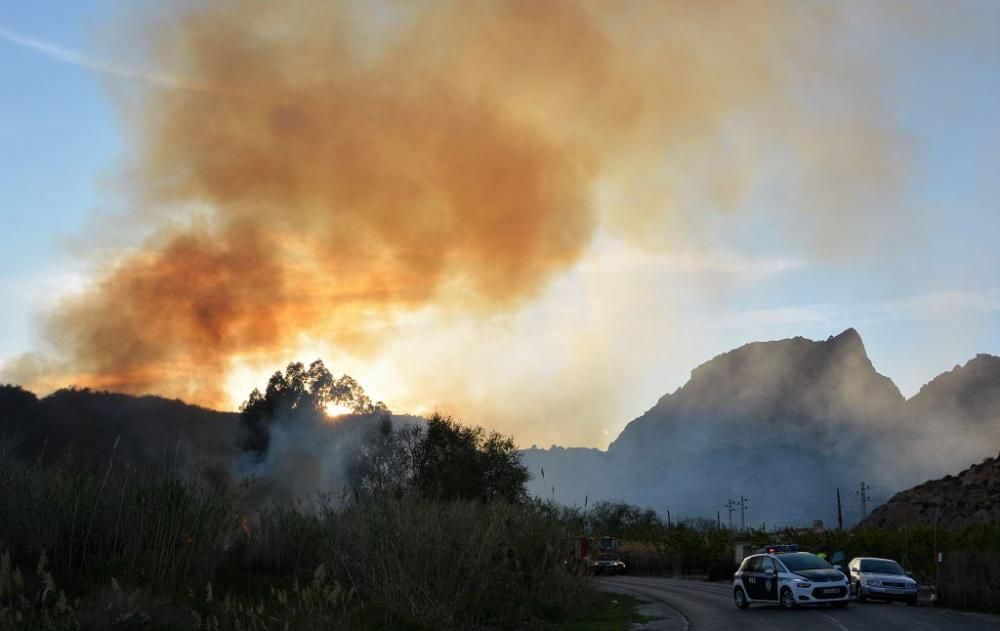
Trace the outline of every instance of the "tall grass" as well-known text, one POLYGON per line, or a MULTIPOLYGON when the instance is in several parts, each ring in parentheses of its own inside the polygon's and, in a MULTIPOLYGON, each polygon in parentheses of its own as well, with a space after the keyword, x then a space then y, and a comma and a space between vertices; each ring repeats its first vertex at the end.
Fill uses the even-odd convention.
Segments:
POLYGON ((561 570, 560 543, 569 539, 570 531, 540 506, 499 503, 485 505, 475 502, 433 503, 414 496, 370 500, 355 504, 338 514, 335 531, 341 538, 330 546, 346 572, 360 589, 388 608, 438 628, 468 628, 480 625, 531 625, 547 617, 559 618, 574 608, 590 594, 589 584, 561 570))
POLYGON ((156 472, 120 465, 117 471, 109 467, 103 471, 93 465, 76 461, 70 453, 50 466, 22 462, 0 448, 0 488, 4 489, 0 510, 0 548, 22 562, 45 550, 52 572, 78 580, 96 580, 103 582, 113 576, 135 576, 174 592, 184 576, 210 573, 214 557, 237 522, 238 492, 217 488, 211 489, 193 479, 185 479, 174 471, 156 472))
POLYGON ((0 629, 166 628, 241 629, 387 628, 406 624, 416 628, 532 627, 568 617, 592 599, 592 588, 586 580, 563 571, 561 554, 576 528, 546 504, 429 500, 414 493, 335 500, 327 497, 248 510, 244 504, 247 487, 229 488, 208 485, 168 467, 151 472, 113 461, 100 465, 81 462, 69 455, 49 464, 21 461, 0 447, 0 629))

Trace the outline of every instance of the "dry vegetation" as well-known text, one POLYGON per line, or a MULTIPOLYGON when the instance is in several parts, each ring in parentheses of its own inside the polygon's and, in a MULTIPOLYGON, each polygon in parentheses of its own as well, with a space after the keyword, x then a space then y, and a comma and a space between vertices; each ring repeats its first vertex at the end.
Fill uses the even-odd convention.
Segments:
POLYGON ((328 497, 250 510, 241 505, 248 485, 232 490, 210 487, 167 468, 153 472, 115 464, 107 469, 89 466, 67 455, 52 463, 26 462, 0 450, 0 629, 171 628, 218 629, 375 628, 407 626, 417 628, 531 627, 567 619, 593 597, 589 583, 562 570, 560 553, 576 525, 553 506, 530 502, 431 499, 414 492, 354 495, 336 500, 328 497))

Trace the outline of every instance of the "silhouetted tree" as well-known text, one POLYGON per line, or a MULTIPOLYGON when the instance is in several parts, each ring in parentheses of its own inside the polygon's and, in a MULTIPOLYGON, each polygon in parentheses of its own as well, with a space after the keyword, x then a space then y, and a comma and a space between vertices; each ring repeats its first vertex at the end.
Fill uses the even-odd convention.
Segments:
POLYGON ((356 496, 400 495, 409 488, 431 499, 520 502, 528 497, 525 487, 529 474, 512 439, 493 432, 487 433, 480 427, 464 426, 449 418, 436 414, 420 425, 394 424, 390 416, 384 416, 364 441, 349 471, 350 484, 356 496))
POLYGON ((269 380, 264 393, 255 388, 240 408, 243 433, 241 443, 243 449, 261 455, 267 450, 270 440, 270 425, 275 422, 314 421, 325 416, 325 406, 331 403, 346 405, 356 414, 388 414, 388 408, 380 401, 374 404, 358 383, 347 374, 336 379, 320 360, 315 360, 307 369, 299 362, 290 363, 283 374, 279 371, 274 373, 269 380))
POLYGON ((400 495, 413 483, 415 454, 424 436, 421 426, 411 424, 394 425, 390 415, 383 415, 377 425, 373 427, 359 449, 355 459, 349 466, 348 475, 349 483, 356 496, 376 496, 388 494, 400 495))
POLYGON ((480 427, 463 426, 451 419, 436 414, 428 419, 424 436, 414 454, 414 485, 425 495, 438 499, 477 499, 488 502, 493 500, 520 501, 526 497, 525 485, 529 478, 528 470, 521 462, 519 453, 511 438, 492 432, 488 434, 480 427))
POLYGON ((651 508, 643 508, 623 502, 605 501, 598 501, 590 511, 588 517, 594 532, 608 533, 631 540, 651 541, 661 538, 666 530, 666 523, 651 508))

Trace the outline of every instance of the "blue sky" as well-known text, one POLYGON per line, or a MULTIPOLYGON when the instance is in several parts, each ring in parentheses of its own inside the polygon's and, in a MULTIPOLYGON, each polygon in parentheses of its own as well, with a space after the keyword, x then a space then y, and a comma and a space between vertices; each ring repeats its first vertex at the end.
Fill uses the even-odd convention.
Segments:
MULTIPOLYGON (((0 76, 4 77, 4 95, 0 102, 0 142, 6 149, 0 156, 0 188, 3 192, 4 231, 0 232, 0 301, 9 307, 0 312, 0 355, 7 356, 30 349, 35 310, 47 298, 35 289, 40 285, 51 291, 51 283, 71 273, 80 263, 67 251, 66 242, 102 204, 102 179, 114 166, 121 142, 112 105, 106 93, 102 76, 46 56, 0 38, 0 76)), ((98 3, 41 2, 37 3, 9 3, 0 8, 0 28, 44 38, 69 48, 86 49, 92 45, 92 25, 100 21, 103 13, 98 3)))
MULTIPOLYGON (((609 302, 590 315, 611 333, 620 332, 628 340, 637 328, 648 332, 635 339, 647 345, 630 376, 617 385, 626 393, 614 405, 602 407, 597 425, 610 441, 624 423, 653 404, 657 397, 680 386, 695 365, 744 342, 797 336, 824 338, 852 325, 860 331, 877 370, 891 377, 908 397, 933 376, 982 352, 1000 354, 1000 63, 1000 3, 985 1, 954 4, 969 29, 939 38, 886 43, 884 49, 865 50, 891 71, 883 91, 892 121, 907 142, 907 176, 890 229, 902 236, 859 256, 817 256, 809 245, 774 238, 759 207, 733 219, 732 236, 721 242, 710 263, 690 254, 647 257, 602 236, 593 245, 596 258, 634 257, 628 268, 647 270, 631 285, 657 294, 647 315, 616 309, 612 281, 596 277, 556 279, 549 293, 558 298, 589 296, 609 302), (673 318, 669 329, 658 329, 657 308, 673 318)), ((81 233, 101 224, 94 218, 117 207, 112 181, 123 167, 124 133, 108 88, 131 79, 96 72, 24 43, 24 37, 107 64, 130 68, 130 60, 102 58, 99 38, 108 34, 116 14, 110 3, 28 2, 0 6, 0 73, 4 85, 0 105, 0 186, 4 227, 0 237, 0 362, 40 348, 39 315, 61 295, 84 287, 93 255, 81 233)), ((434 400, 420 402, 405 381, 406 371, 385 357, 345 356, 340 361, 360 379, 410 405, 435 406, 434 400)), ((555 334, 561 325, 548 309, 528 306, 524 328, 555 334)), ((573 367, 562 367, 545 378, 572 378, 573 367)), ((602 439, 589 434, 585 442, 601 444, 602 439)), ((633 304, 634 297, 621 297, 621 305, 633 304)), ((559 343, 543 347, 558 353, 559 343)), ((417 348, 402 341, 395 348, 417 348)))

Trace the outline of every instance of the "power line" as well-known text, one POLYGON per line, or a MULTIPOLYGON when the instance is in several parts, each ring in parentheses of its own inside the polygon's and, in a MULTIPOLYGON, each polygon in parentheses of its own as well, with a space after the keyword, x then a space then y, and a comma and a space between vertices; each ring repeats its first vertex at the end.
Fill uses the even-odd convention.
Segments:
MULTIPOLYGON (((797 499, 777 498, 765 496, 757 499, 758 512, 763 516, 770 515, 779 522, 783 521, 790 524, 797 521, 815 518, 816 514, 824 513, 829 509, 830 505, 826 503, 829 499, 824 500, 820 497, 816 496, 809 498, 797 499), (779 519, 773 516, 779 513, 784 516, 779 519)), ((738 501, 733 500, 734 511, 740 505, 738 501)))
POLYGON ((871 497, 869 493, 872 487, 863 481, 862 480, 858 491, 856 491, 856 496, 860 497, 862 513, 862 521, 867 517, 868 511, 868 504, 871 500, 871 497))

